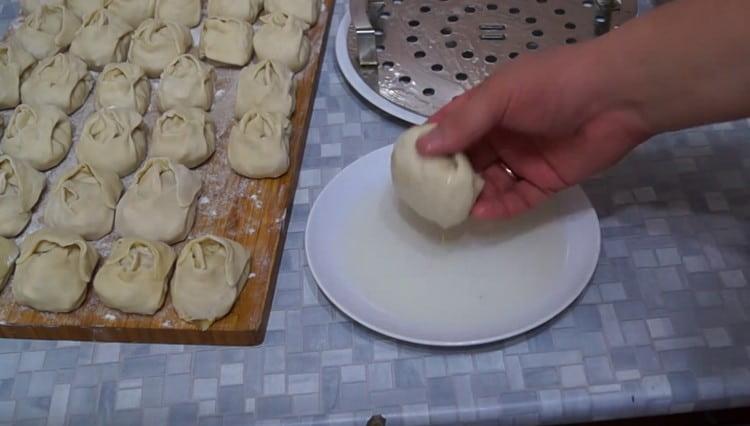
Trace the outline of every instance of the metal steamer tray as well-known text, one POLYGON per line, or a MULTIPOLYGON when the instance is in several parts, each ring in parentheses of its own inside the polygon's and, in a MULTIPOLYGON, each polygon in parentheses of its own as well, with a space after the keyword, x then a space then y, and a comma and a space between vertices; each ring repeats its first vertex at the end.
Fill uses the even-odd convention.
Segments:
POLYGON ((355 90, 379 108, 408 122, 420 123, 453 98, 484 79, 499 65, 525 54, 549 47, 581 42, 616 28, 637 14, 637 0, 350 0, 350 8, 340 25, 336 40, 336 54, 339 65, 345 77, 355 90))

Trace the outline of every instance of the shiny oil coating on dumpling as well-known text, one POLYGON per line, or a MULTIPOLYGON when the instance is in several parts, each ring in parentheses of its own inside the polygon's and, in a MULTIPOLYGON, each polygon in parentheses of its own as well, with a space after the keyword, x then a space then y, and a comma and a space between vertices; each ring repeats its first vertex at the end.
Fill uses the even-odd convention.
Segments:
POLYGON ((24 49, 31 54, 38 60, 44 59, 61 51, 69 46, 81 24, 81 19, 63 5, 45 4, 30 15, 26 17, 14 36, 24 49))
POLYGON ((307 24, 300 20, 277 12, 262 16, 260 20, 263 24, 254 37, 254 46, 256 54, 261 60, 273 60, 284 64, 295 72, 302 70, 306 65, 309 59, 311 47, 310 42, 304 32, 308 28, 307 24))
POLYGON ((26 161, 37 170, 44 171, 52 168, 59 164, 67 155, 72 144, 72 127, 68 116, 57 107, 49 105, 40 105, 36 106, 21 104, 14 111, 0 145, 0 151, 16 158, 26 161))
POLYGON ((0 291, 2 291, 7 283, 13 271, 15 262, 19 254, 19 250, 13 241, 0 237, 0 291))
POLYGON ((192 45, 192 38, 187 27, 182 24, 154 19, 147 19, 134 31, 128 55, 128 62, 139 64, 150 78, 157 78, 165 68, 175 57, 186 52, 192 45))
POLYGON ((207 160, 215 151, 215 126, 207 113, 199 108, 176 108, 165 112, 157 120, 152 131, 149 155, 153 157, 166 157, 189 168, 195 168, 207 160))
POLYGON ((109 10, 99 9, 85 16, 82 24, 71 44, 70 51, 84 61, 91 69, 100 70, 106 65, 113 62, 121 62, 126 60, 133 28, 126 21, 109 10))
POLYGON ((89 14, 95 11, 104 7, 105 0, 64 0, 64 5, 79 17, 83 19, 89 14))
POLYGON ((99 169, 112 172, 121 177, 127 176, 139 167, 146 156, 147 145, 146 140, 146 131, 143 124, 143 119, 135 110, 120 108, 98 110, 85 121, 76 152, 79 162, 89 164, 99 169))
POLYGON ((156 0, 104 0, 104 7, 113 12, 124 19, 130 25, 134 28, 138 27, 143 21, 154 17, 155 5, 156 0))
POLYGON ((253 49, 253 29, 251 24, 246 21, 229 17, 212 17, 206 19, 202 29, 199 50, 200 58, 207 58, 213 61, 225 64, 240 66, 247 64, 251 60, 253 49))
POLYGON ((136 172, 134 181, 123 197, 118 205, 115 222, 115 228, 120 235, 126 237, 135 237, 156 240, 171 244, 184 240, 193 227, 197 206, 197 199, 202 185, 199 173, 191 171, 184 166, 165 158, 151 158, 136 172))
POLYGON ((89 94, 94 84, 93 78, 87 70, 87 66, 81 59, 70 53, 60 53, 54 56, 41 60, 33 69, 28 79, 24 81, 21 87, 21 97, 23 103, 36 105, 47 104, 56 106, 69 115, 82 106, 89 94))
POLYGON ((279 114, 250 111, 231 129, 228 147, 228 158, 231 168, 236 172, 244 176, 252 178, 276 178, 286 173, 289 166, 289 133, 290 123, 287 118, 279 114))
POLYGON ((94 290, 99 298, 106 306, 127 313, 147 315, 152 315, 158 311, 163 304, 168 286, 168 282, 176 256, 174 250, 169 246, 161 242, 132 238, 124 238, 115 242, 110 255, 96 274, 93 285, 94 290))
POLYGON ((228 314, 246 283, 250 268, 250 252, 237 242, 225 238, 209 235, 193 239, 185 245, 178 258, 171 286, 171 295, 173 304, 178 314, 183 320, 194 323, 203 330, 208 329, 212 323, 228 314))
POLYGON ((165 21, 175 22, 191 28, 196 26, 200 23, 201 13, 201 0, 156 0, 155 14, 155 18, 165 21))
POLYGON ((0 109, 11 108, 17 106, 20 102, 20 89, 22 80, 29 74, 37 60, 32 55, 24 50, 18 43, 8 42, 0 42, 0 82, 0 109))
POLYGON ((201 61, 193 55, 185 54, 177 57, 167 66, 161 76, 161 81, 156 96, 157 106, 161 112, 178 107, 191 107, 200 108, 207 111, 211 109, 214 98, 214 88, 216 77, 214 67, 201 61))
POLYGON ((56 312, 70 312, 79 307, 85 299, 88 284, 99 259, 96 249, 76 234, 56 229, 46 228, 29 235, 21 245, 21 252, 16 264, 15 279, 11 282, 15 302, 41 311, 56 312))
POLYGON ((106 65, 98 77, 95 92, 95 105, 97 110, 109 108, 128 108, 137 111, 140 115, 144 115, 149 107, 151 92, 151 87, 144 70, 138 65, 124 62, 106 65))
POLYGON ((231 17, 244 20, 250 23, 254 23, 263 7, 263 0, 208 0, 207 13, 209 17, 216 17, 220 16, 227 17, 231 17))
POLYGON ((286 118, 291 116, 295 107, 295 93, 296 85, 293 79, 293 73, 288 67, 278 62, 270 61, 261 61, 244 67, 238 77, 238 86, 235 107, 235 118, 241 119, 244 114, 251 110, 283 114, 286 118))
POLYGON ((7 237, 14 237, 21 233, 28 224, 31 218, 33 208, 38 202, 46 184, 46 180, 44 174, 36 170, 23 160, 14 159, 7 155, 0 155, 0 236, 7 237))
POLYGON ((62 174, 49 195, 44 212, 44 221, 47 226, 71 232, 91 241, 100 239, 112 231, 116 206, 123 190, 123 186, 118 176, 111 172, 96 169, 86 164, 79 164, 62 174))
POLYGON ((275 12, 280 12, 297 18, 310 25, 314 25, 317 21, 321 10, 321 0, 265 0, 264 10, 272 13, 275 12))

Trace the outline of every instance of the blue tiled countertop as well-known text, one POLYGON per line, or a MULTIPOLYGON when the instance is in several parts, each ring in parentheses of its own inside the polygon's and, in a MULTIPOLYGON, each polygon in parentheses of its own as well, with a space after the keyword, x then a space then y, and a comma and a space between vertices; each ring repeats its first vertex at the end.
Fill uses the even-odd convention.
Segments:
MULTIPOLYGON (((285 250, 266 342, 260 347, 243 348, 0 340, 0 424, 51 425, 124 424, 169 425, 322 424, 362 425, 372 414, 383 414, 391 425, 454 424, 546 424, 750 405, 750 122, 744 121, 663 135, 643 146, 613 170, 583 185, 602 221, 603 250, 595 276, 583 296, 561 316, 533 332, 510 341, 468 350, 437 350, 400 343, 372 333, 348 320, 319 293, 304 259, 303 232, 310 206, 326 183, 352 160, 391 142, 406 126, 378 114, 351 92, 336 69, 330 41, 317 96, 302 173, 285 250)), ((0 31, 16 13, 17 5, 0 0, 0 31)), ((335 26, 345 8, 336 9, 335 26)))

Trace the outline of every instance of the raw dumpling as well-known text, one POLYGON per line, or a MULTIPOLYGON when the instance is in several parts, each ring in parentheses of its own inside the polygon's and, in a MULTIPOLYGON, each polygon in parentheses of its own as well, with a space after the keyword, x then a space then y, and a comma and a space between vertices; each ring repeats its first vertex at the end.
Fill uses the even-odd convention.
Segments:
POLYGON ((253 46, 253 29, 251 24, 246 21, 235 18, 225 17, 212 17, 205 20, 202 30, 199 51, 200 56, 221 63, 240 66, 247 64, 252 56, 253 46))
POLYGON ((114 173, 121 177, 129 175, 139 166, 146 156, 146 134, 142 118, 135 110, 117 108, 99 110, 90 116, 85 123, 77 148, 77 157, 79 162, 89 164, 98 169, 114 173))
POLYGON ((45 175, 37 171, 26 162, 22 160, 14 159, 7 155, 0 155, 0 236, 7 237, 15 237, 27 226, 31 218, 32 210, 37 203, 46 184, 45 175))
POLYGON ((67 155, 72 144, 72 129, 69 117, 58 108, 50 105, 29 106, 31 105, 21 104, 15 110, 9 122, 7 131, 0 144, 1 151, 18 159, 24 160, 37 170, 44 171, 52 168, 59 164, 67 155))
POLYGON ((155 17, 161 20, 179 23, 188 27, 195 27, 200 23, 201 13, 201 0, 156 0, 155 17))
POLYGON ((240 72, 238 79, 238 87, 235 108, 235 117, 240 120, 246 112, 253 110, 281 114, 289 118, 295 109, 295 91, 296 85, 293 79, 293 73, 288 67, 278 62, 270 61, 261 61, 261 62, 249 65, 240 72))
POLYGON ((271 13, 276 12, 280 12, 297 18, 308 24, 313 25, 318 21, 318 17, 321 9, 321 0, 265 0, 265 10, 271 13))
POLYGON ((97 169, 86 164, 79 164, 63 174, 55 185, 50 195, 44 211, 44 221, 47 226, 72 232, 81 236, 87 240, 98 240, 111 232, 113 227, 116 205, 123 191, 123 187, 117 175, 111 172, 97 169))
POLYGON ((105 7, 125 20, 131 27, 136 28, 144 21, 154 17, 155 3, 156 0, 105 0, 104 3, 105 7))
POLYGON ((20 3, 21 11, 23 15, 28 15, 38 10, 44 4, 63 4, 63 0, 20 0, 19 3, 20 3))
POLYGON ((446 157, 429 158, 423 157, 417 152, 416 145, 417 140, 434 128, 434 124, 411 128, 402 134, 395 143, 391 159, 391 170, 394 189, 400 199, 422 217, 446 229, 460 224, 468 218, 472 208, 484 185, 482 178, 475 173, 467 157, 461 153, 446 157))
POLYGON ((65 7, 61 5, 44 5, 25 18, 23 22, 16 32, 14 36, 24 49, 39 60, 58 53, 69 46, 81 24, 81 19, 65 7))
POLYGON ((107 306, 128 313, 147 315, 152 315, 158 311, 163 304, 167 290, 168 282, 176 256, 174 250, 169 246, 161 242, 130 238, 123 238, 114 243, 111 254, 97 273, 93 285, 98 298, 107 306))
POLYGON ((178 108, 164 112, 153 127, 150 150, 150 157, 166 157, 189 168, 197 167, 208 159, 213 153, 215 149, 215 126, 206 112, 197 108, 178 108))
POLYGON ((79 17, 83 19, 84 17, 93 12, 104 7, 105 0, 64 0, 65 6, 79 17))
POLYGON ((124 195, 117 208, 115 227, 121 236, 145 238, 172 244, 184 240, 193 227, 197 206, 197 198, 202 185, 199 174, 191 171, 184 166, 173 162, 166 158, 151 158, 136 172, 134 182, 124 195))
POLYGON ((13 241, 0 237, 0 291, 2 291, 7 283, 13 270, 15 261, 19 254, 19 250, 13 241))
POLYGON ((192 38, 187 27, 178 23, 162 21, 154 19, 147 19, 134 31, 128 55, 128 61, 142 66, 148 76, 155 79, 173 59, 179 55, 186 52, 192 45, 192 38))
POLYGON ((96 249, 76 234, 56 229, 43 229, 28 236, 21 246, 21 253, 16 263, 16 271, 12 286, 15 302, 41 311, 58 312, 70 312, 79 307, 85 299, 87 287, 99 259, 96 249))
POLYGON ((216 17, 218 16, 231 17, 244 20, 253 23, 256 19, 263 5, 263 0, 208 0, 207 13, 209 17, 216 17))
POLYGON ((86 65, 81 59, 69 53, 61 53, 42 60, 35 66, 28 79, 24 81, 21 87, 21 96, 23 103, 40 105, 45 104, 57 106, 69 115, 82 106, 94 84, 93 78, 87 70, 86 65))
POLYGON ((36 61, 34 57, 23 49, 19 44, 11 42, 0 42, 0 82, 0 109, 12 108, 18 105, 20 101, 20 89, 22 80, 28 75, 36 61))
POLYGON ((161 82, 157 92, 157 106, 161 112, 177 107, 196 107, 207 111, 211 109, 214 97, 214 83, 216 76, 213 66, 204 63, 194 56, 189 54, 179 56, 167 66, 161 76, 161 82))
POLYGON ((231 168, 238 173, 249 178, 276 178, 287 172, 289 165, 289 131, 290 123, 287 118, 279 114, 250 111, 231 129, 228 147, 228 157, 231 168))
POLYGON ((246 284, 250 267, 250 252, 237 242, 224 238, 209 235, 192 240, 185 245, 178 258, 171 287, 172 302, 178 314, 183 320, 195 323, 201 330, 206 330, 217 320, 228 314, 246 284))
POLYGON ((135 110, 143 116, 146 112, 150 103, 151 87, 143 68, 138 65, 129 63, 116 63, 105 66, 97 81, 95 93, 95 103, 97 110, 108 108, 127 108, 135 110))
POLYGON ((256 54, 261 60, 275 60, 288 66, 292 71, 297 72, 305 67, 309 59, 311 46, 304 32, 309 26, 297 18, 278 13, 271 13, 260 18, 264 25, 259 29, 254 39, 254 46, 256 54))
POLYGON ((100 70, 110 62, 121 62, 126 60, 133 28, 124 20, 107 9, 100 9, 85 16, 82 25, 71 44, 70 51, 82 59, 91 69, 100 70))

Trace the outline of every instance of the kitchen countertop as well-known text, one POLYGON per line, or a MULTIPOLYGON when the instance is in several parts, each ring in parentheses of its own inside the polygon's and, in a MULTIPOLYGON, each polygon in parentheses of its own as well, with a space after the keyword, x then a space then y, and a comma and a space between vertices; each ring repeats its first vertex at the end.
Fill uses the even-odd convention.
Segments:
MULTIPOLYGON (((660 414, 750 405, 750 121, 727 123, 659 136, 638 149, 617 167, 583 185, 601 219, 603 248, 593 280, 579 300, 561 315, 535 331, 509 341, 463 350, 434 349, 401 343, 373 333, 353 323, 329 304, 317 289, 306 263, 302 240, 308 212, 319 191, 341 169, 359 157, 391 142, 406 126, 379 114, 349 90, 335 66, 332 39, 328 47, 266 340, 260 347, 245 348, 39 341, 0 340, 0 424, 51 425, 124 424, 169 425, 363 424, 372 414, 384 414, 390 425, 465 424, 547 424, 660 414)), ((0 34, 17 12, 17 4, 0 0, 0 34)), ((345 9, 341 0, 334 19, 335 26, 345 9)))

